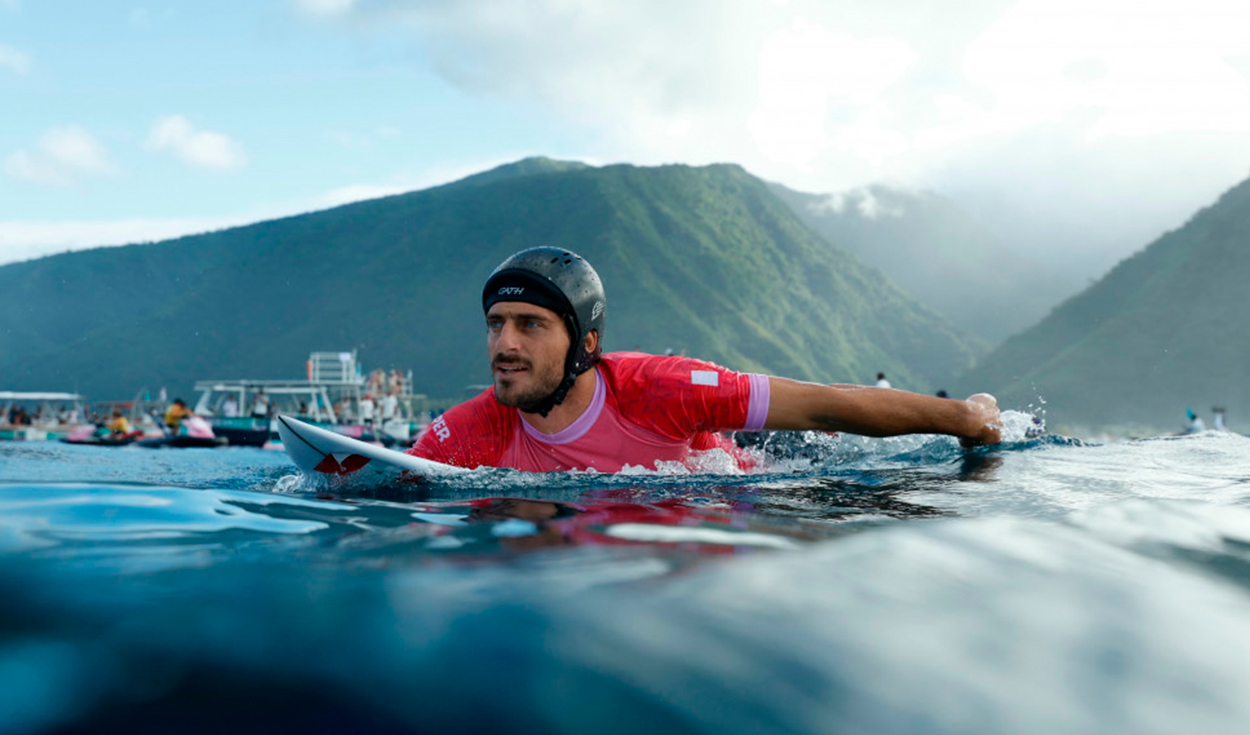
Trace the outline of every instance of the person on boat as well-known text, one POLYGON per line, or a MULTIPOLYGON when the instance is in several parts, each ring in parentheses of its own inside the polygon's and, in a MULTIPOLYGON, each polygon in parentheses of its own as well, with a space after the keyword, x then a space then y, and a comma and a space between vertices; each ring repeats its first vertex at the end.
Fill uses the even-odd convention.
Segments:
POLYGON ((877 375, 877 378, 875 386, 879 388, 891 388, 891 384, 888 380, 883 372, 879 372, 877 375))
POLYGON ((1225 417, 1226 409, 1222 407, 1213 407, 1212 410, 1214 415, 1213 422, 1213 430, 1222 432, 1228 431, 1225 422, 1225 417))
POLYGON ((392 392, 388 392, 382 399, 380 408, 381 412, 381 417, 384 424, 396 418, 398 410, 398 397, 392 392))
POLYGON ((193 413, 181 398, 176 398, 167 410, 164 416, 164 424, 169 427, 172 433, 176 434, 180 433, 183 420, 193 415, 193 413))
POLYGON ((265 419, 269 418, 270 408, 269 401, 262 388, 258 390, 256 395, 253 400, 251 411, 251 416, 256 419, 265 419))
POLYGON ((114 409, 111 415, 111 420, 105 427, 107 434, 107 438, 114 440, 125 440, 138 438, 142 436, 144 432, 133 427, 120 409, 114 409))
POLYGON ((239 416, 239 404, 233 395, 228 395, 223 402, 221 408, 222 412, 222 416, 231 418, 239 416))
POLYGON ((105 427, 108 431, 111 439, 121 438, 127 435, 131 432, 131 425, 120 409, 113 409, 110 422, 105 427))
POLYGON ((934 433, 958 436, 966 445, 998 443, 1001 423, 995 398, 985 393, 962 402, 909 392, 850 385, 824 385, 759 374, 738 373, 712 363, 685 357, 602 352, 606 299, 599 276, 586 260, 567 250, 543 247, 520 251, 503 261, 487 279, 482 296, 493 385, 472 399, 449 410, 429 425, 408 453, 463 467, 498 466, 530 471, 589 469, 611 473, 632 465, 654 470, 660 462, 687 462, 693 451, 723 449, 736 456, 736 446, 721 432, 771 430, 823 430, 882 436, 912 433, 934 433))
POLYGON ((1186 407, 1187 424, 1182 433, 1189 434, 1199 433, 1206 430, 1205 423, 1201 417, 1195 414, 1192 407, 1186 407))
POLYGON ((371 394, 367 392, 364 397, 359 402, 359 409, 362 425, 372 429, 374 421, 374 417, 376 405, 371 394))

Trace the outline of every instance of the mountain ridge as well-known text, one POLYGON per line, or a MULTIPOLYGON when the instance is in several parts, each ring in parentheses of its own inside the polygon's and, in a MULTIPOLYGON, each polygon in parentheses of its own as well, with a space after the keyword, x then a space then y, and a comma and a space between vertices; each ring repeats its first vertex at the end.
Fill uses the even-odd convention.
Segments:
POLYGON ((1250 273, 1250 179, 1229 189, 1218 200, 1120 263, 1090 287, 1062 303, 1037 325, 1010 339, 959 380, 960 387, 976 383, 992 386, 1008 400, 1044 400, 1054 419, 1083 427, 1117 424, 1176 429, 1183 423, 1186 405, 1202 413, 1217 405, 1228 409, 1231 422, 1250 411, 1250 388, 1246 387, 1241 367, 1250 356, 1250 302, 1239 296, 1250 273))
POLYGON ((528 159, 460 182, 174 240, 64 254, 0 267, 0 370, 15 387, 78 386, 93 397, 126 398, 139 388, 165 385, 184 392, 198 379, 299 377, 308 352, 357 348, 366 367, 412 367, 419 391, 446 398, 461 395, 465 385, 489 380, 480 313, 480 286, 489 272, 511 252, 539 244, 566 247, 587 256, 604 278, 609 296, 606 349, 678 350, 740 370, 755 370, 826 382, 864 382, 883 369, 899 384, 929 390, 968 365, 985 348, 906 296, 877 272, 815 237, 766 186, 739 166, 592 167, 547 159, 528 159))

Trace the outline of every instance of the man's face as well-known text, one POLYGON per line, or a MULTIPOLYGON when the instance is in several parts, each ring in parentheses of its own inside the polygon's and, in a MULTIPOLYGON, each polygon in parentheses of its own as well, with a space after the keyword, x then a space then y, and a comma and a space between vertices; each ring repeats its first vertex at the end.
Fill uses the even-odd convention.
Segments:
POLYGON ((571 341, 563 320, 554 312, 543 307, 521 302, 498 302, 487 311, 488 343, 496 399, 504 405, 516 407, 530 413, 558 387, 563 378, 565 361, 571 341))

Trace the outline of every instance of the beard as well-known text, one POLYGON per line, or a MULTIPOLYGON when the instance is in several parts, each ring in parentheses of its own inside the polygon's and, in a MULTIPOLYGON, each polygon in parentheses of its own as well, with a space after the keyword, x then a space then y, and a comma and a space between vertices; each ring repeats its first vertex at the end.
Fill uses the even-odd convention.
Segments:
POLYGON ((530 384, 526 386, 516 384, 504 385, 499 377, 495 378, 495 398, 500 404, 517 408, 524 413, 538 413, 545 402, 558 388, 563 379, 562 365, 540 372, 535 369, 533 363, 527 360, 509 360, 497 355, 491 360, 492 371, 499 366, 515 366, 527 368, 527 372, 523 374, 530 384))

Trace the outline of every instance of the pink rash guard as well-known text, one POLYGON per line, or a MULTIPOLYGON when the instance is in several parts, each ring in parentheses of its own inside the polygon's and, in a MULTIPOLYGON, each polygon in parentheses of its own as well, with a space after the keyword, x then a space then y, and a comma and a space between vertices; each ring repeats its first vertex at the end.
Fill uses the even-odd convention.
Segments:
POLYGON ((597 367, 595 394, 585 413, 557 434, 545 435, 525 422, 517 409, 496 402, 493 387, 442 415, 426 429, 407 453, 462 467, 496 466, 536 472, 579 470, 616 472, 628 465, 654 470, 658 461, 685 461, 692 450, 725 449, 742 461, 733 444, 716 432, 762 429, 770 405, 768 376, 734 372, 710 363, 687 358, 628 353, 606 353, 597 367))

